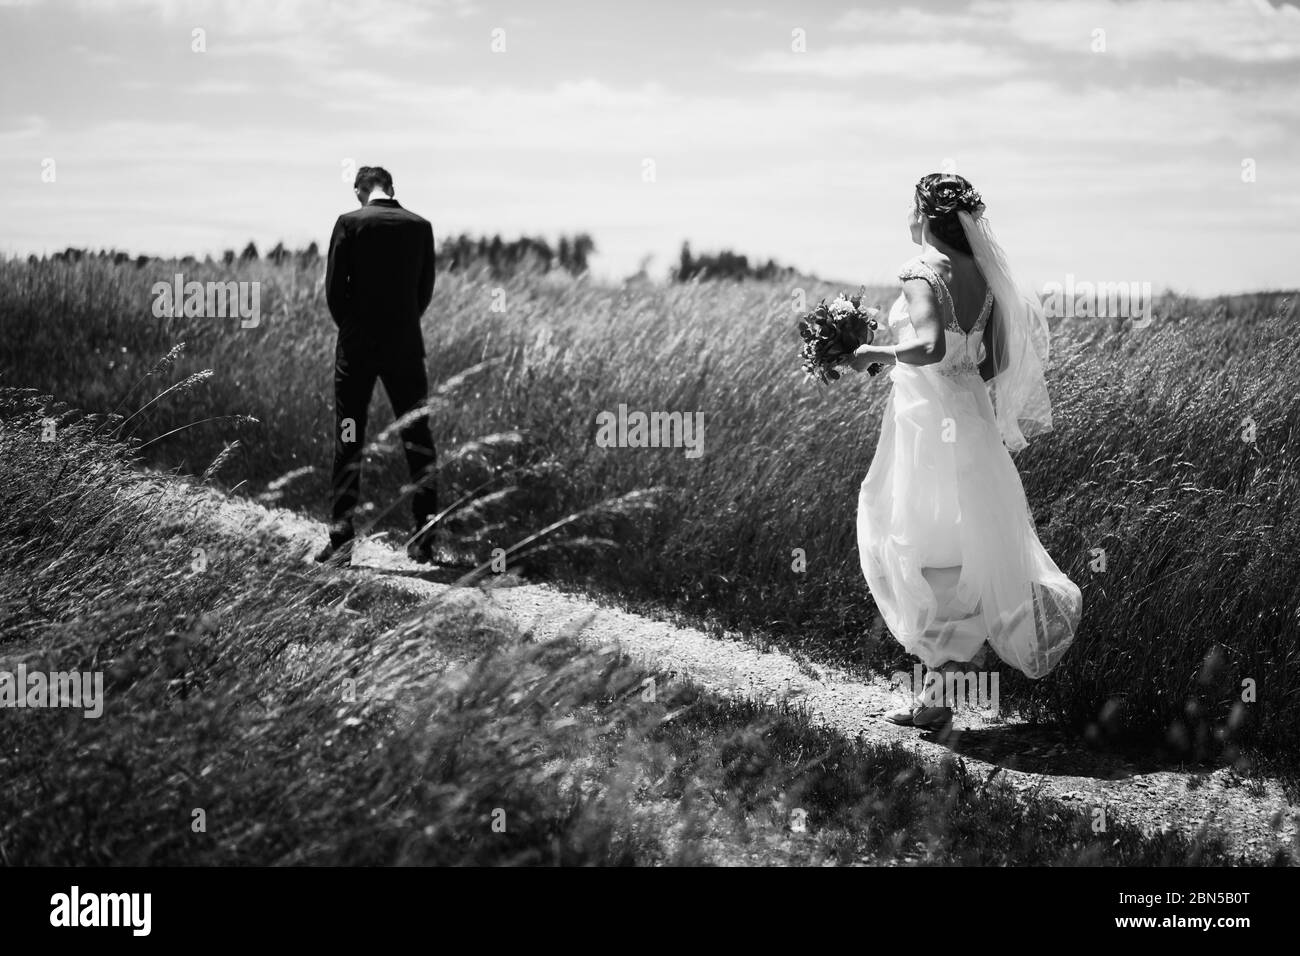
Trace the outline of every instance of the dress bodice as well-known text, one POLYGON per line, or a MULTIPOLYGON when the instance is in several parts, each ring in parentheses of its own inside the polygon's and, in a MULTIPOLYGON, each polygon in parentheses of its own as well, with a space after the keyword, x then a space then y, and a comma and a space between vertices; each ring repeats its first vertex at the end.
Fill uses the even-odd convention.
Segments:
MULTIPOLYGON (((945 353, 942 361, 933 365, 920 367, 951 378, 971 376, 979 377, 978 365, 982 351, 982 338, 994 301, 991 289, 987 290, 980 313, 969 333, 963 331, 957 321, 953 301, 946 282, 924 259, 917 257, 905 264, 899 275, 901 281, 916 278, 924 279, 933 289, 943 317, 945 337, 945 353)), ((898 342, 903 343, 915 338, 916 334, 907 311, 905 295, 900 294, 889 315, 888 323, 898 342)))

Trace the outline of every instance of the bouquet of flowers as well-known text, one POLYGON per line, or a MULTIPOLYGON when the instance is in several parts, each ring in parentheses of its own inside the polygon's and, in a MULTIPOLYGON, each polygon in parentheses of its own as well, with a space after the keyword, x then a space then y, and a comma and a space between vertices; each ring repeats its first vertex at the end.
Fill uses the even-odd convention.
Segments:
MULTIPOLYGON (((859 346, 872 343, 878 324, 876 318, 879 310, 862 306, 864 288, 851 298, 842 293, 829 304, 823 299, 816 308, 802 318, 799 323, 799 331, 803 342, 800 352, 803 371, 823 384, 838 379, 841 373, 839 366, 847 366, 848 360, 859 346)), ((882 369, 881 363, 872 363, 867 370, 873 376, 882 369)))

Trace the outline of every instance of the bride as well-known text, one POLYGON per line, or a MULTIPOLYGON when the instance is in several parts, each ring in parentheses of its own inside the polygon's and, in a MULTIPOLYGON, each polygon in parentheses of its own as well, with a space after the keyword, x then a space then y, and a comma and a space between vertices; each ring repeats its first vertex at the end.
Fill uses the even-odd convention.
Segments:
POLYGON ((1043 375, 1048 358, 1048 327, 1037 299, 1017 286, 985 217, 982 199, 968 181, 954 174, 929 174, 919 181, 909 213, 910 236, 922 249, 899 273, 904 287, 888 318, 898 345, 863 345, 850 361, 858 371, 877 363, 891 366, 892 390, 884 411, 877 449, 860 491, 857 530, 862 568, 876 605, 894 637, 932 672, 910 707, 886 717, 892 722, 915 727, 940 727, 952 721, 951 707, 937 705, 932 683, 944 670, 982 667, 986 642, 1003 662, 1036 679, 1054 668, 1072 641, 1081 614, 1081 590, 1061 572, 1038 540, 1021 481, 1010 454, 1051 428, 1051 410, 1043 375))

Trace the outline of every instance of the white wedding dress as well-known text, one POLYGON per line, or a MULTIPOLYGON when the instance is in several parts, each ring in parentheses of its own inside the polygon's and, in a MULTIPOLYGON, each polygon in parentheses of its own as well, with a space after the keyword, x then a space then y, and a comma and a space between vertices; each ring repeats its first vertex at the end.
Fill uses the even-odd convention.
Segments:
MULTIPOLYGON (((896 640, 931 669, 948 662, 978 661, 986 640, 1001 660, 1034 679, 1054 669, 1073 639, 1081 613, 1081 591, 1058 568, 1039 541, 1019 474, 1003 439, 988 388, 978 372, 982 333, 993 309, 994 291, 987 293, 977 322, 968 334, 961 332, 947 283, 920 257, 905 264, 899 279, 922 278, 931 286, 942 312, 946 350, 941 362, 926 366, 895 364, 876 451, 859 493, 858 536, 862 568, 875 603, 896 640)), ((899 343, 916 338, 901 294, 887 319, 899 343)))

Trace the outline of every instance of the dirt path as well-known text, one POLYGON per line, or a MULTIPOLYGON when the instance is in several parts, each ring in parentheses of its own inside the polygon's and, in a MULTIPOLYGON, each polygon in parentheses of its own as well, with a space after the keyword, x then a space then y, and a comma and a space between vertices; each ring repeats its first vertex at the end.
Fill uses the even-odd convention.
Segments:
MULTIPOLYGON (((934 735, 885 723, 881 715, 906 704, 907 692, 883 678, 865 680, 739 640, 727 640, 612 608, 538 584, 526 584, 505 576, 487 588, 454 588, 381 541, 369 540, 360 545, 353 563, 357 574, 377 576, 386 585, 429 600, 450 597, 483 603, 500 610, 540 641, 565 633, 595 645, 616 644, 645 664, 723 695, 773 703, 785 697, 817 721, 847 735, 881 743, 898 741, 932 762, 957 754, 979 776, 1001 775, 1016 790, 1051 796, 1095 816, 1103 808, 1106 821, 1124 821, 1149 832, 1167 829, 1220 836, 1236 853, 1261 862, 1287 846, 1300 857, 1300 808, 1289 804, 1275 781, 1243 783, 1228 767, 1200 774, 1172 767, 1160 767, 1090 749, 1075 736, 1029 726, 1013 716, 989 718, 981 711, 959 710, 951 731, 941 739, 934 735)), ((267 509, 246 500, 220 498, 216 503, 219 519, 233 531, 246 534, 262 526, 286 536, 307 561, 325 540, 325 526, 290 511, 267 509)))

